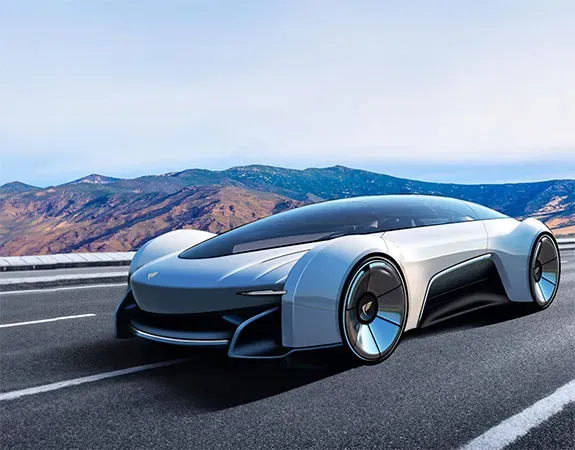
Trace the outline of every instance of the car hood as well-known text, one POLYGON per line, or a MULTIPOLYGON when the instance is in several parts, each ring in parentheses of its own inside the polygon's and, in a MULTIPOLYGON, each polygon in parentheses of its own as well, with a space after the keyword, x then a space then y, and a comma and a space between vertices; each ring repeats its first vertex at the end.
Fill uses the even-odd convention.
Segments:
POLYGON ((183 314, 230 310, 238 308, 278 303, 282 297, 277 295, 259 296, 242 296, 237 293, 258 290, 281 290, 291 269, 301 257, 317 244, 313 243, 204 259, 183 259, 173 254, 149 263, 135 271, 130 278, 130 285, 137 304, 143 310, 156 313, 183 314))

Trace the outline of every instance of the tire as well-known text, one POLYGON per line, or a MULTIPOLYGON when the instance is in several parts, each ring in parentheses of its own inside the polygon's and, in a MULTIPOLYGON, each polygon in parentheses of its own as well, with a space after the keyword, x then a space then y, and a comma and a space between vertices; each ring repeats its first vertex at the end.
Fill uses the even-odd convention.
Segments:
POLYGON ((547 308, 552 303, 556 296, 559 287, 561 267, 560 257, 558 245, 554 237, 548 233, 544 233, 539 236, 535 242, 531 254, 529 264, 529 282, 534 303, 536 308, 540 310, 547 308))
POLYGON ((356 265, 349 277, 343 292, 340 308, 340 326, 343 344, 355 361, 365 364, 373 364, 380 363, 392 354, 398 344, 406 324, 408 309, 408 301, 405 281, 399 269, 393 261, 383 256, 375 255, 367 258, 356 265))

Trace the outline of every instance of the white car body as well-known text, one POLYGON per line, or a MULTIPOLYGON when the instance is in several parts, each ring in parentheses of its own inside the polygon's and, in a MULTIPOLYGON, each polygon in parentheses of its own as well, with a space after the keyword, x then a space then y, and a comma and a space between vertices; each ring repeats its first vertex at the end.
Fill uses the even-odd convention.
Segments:
MULTIPOLYGON (((532 302, 543 308, 552 302, 558 288, 560 269, 557 245, 548 228, 536 219, 519 221, 494 212, 467 202, 422 196, 391 196, 390 204, 404 200, 419 205, 429 202, 442 208, 451 203, 459 208, 471 208, 476 216, 452 223, 417 225, 417 213, 406 228, 344 235, 311 242, 297 243, 268 248, 250 248, 265 245, 271 238, 236 245, 240 252, 187 260, 182 252, 215 236, 209 233, 190 230, 176 231, 159 237, 144 246, 136 255, 130 269, 130 293, 117 309, 117 332, 119 337, 138 336, 162 342, 186 345, 227 346, 231 357, 258 358, 282 357, 297 350, 343 345, 353 347, 361 338, 368 348, 355 354, 361 361, 376 362, 388 356, 404 331, 434 324, 483 307, 510 302, 532 302), (380 258, 372 265, 378 278, 387 274, 401 284, 404 300, 391 299, 390 303, 404 301, 396 331, 386 318, 388 330, 377 331, 389 335, 383 338, 389 348, 381 350, 376 331, 370 332, 376 345, 365 341, 370 337, 355 336, 353 346, 345 329, 347 321, 354 321, 348 330, 373 329, 385 313, 358 323, 359 305, 342 306, 351 278, 365 259, 380 258), (226 332, 189 330, 180 324, 178 329, 163 329, 161 325, 173 317, 211 320, 216 316, 231 324, 226 332), (266 346, 267 336, 274 327, 278 328, 274 346, 266 346), (557 258, 537 267, 537 258, 552 258, 555 251, 557 258), (130 319, 126 311, 138 309, 138 319, 130 319), (487 214, 490 219, 480 219, 480 214, 487 214), (369 347, 377 354, 371 358, 369 347)), ((343 214, 349 202, 385 205, 387 200, 381 196, 328 202, 330 208, 340 208, 343 214)), ((369 289, 371 278, 366 265, 365 294, 369 289)), ((386 298, 383 294, 375 307, 383 309, 386 298)), ((364 312, 373 306, 365 300, 364 312)))

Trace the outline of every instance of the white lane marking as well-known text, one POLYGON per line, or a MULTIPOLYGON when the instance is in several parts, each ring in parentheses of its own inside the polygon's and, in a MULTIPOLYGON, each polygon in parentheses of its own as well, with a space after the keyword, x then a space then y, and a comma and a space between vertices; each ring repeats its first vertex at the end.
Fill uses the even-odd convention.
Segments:
POLYGON ((121 376, 144 371, 153 369, 175 365, 190 360, 189 359, 179 359, 166 361, 133 367, 95 375, 58 382, 54 383, 5 393, 0 393, 0 401, 11 400, 26 396, 48 392, 68 387, 102 380, 121 376))
POLYGON ((93 317, 97 314, 89 313, 87 314, 76 315, 70 316, 63 316, 54 318, 29 321, 16 323, 0 324, 0 328, 6 328, 19 326, 36 324, 43 323, 80 318, 93 317))
POLYGON ((127 287, 128 283, 124 281, 123 283, 101 284, 61 287, 41 289, 20 290, 14 291, 6 291, 0 292, 0 295, 7 295, 24 294, 39 293, 48 292, 69 290, 90 289, 97 288, 120 287, 127 287))
POLYGON ((519 413, 507 419, 485 433, 471 441, 460 450, 499 450, 510 444, 559 412, 567 405, 575 401, 575 380, 572 380, 549 396, 541 400, 519 413))

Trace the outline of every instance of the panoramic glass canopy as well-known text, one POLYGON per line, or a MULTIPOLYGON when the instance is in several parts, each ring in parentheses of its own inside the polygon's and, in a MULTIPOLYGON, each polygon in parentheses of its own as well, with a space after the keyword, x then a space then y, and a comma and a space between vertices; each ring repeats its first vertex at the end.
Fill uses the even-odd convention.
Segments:
POLYGON ((438 197, 410 195, 393 195, 389 196, 360 197, 315 204, 287 211, 258 220, 216 236, 183 252, 180 257, 186 259, 196 259, 209 258, 291 245, 310 243, 346 235, 365 234, 419 227, 508 217, 491 209, 459 200, 438 197))

